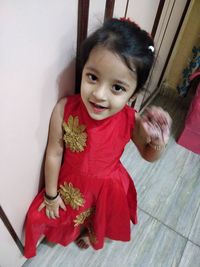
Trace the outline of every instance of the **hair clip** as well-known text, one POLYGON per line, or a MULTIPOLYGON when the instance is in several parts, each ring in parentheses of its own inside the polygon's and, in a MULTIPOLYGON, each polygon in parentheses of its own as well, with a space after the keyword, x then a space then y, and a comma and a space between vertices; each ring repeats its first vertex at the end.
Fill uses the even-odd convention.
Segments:
POLYGON ((153 53, 154 51, 155 50, 153 46, 148 46, 148 49, 152 51, 153 53))
POLYGON ((122 17, 121 16, 119 20, 123 22, 132 22, 130 18, 122 17))
POLYGON ((133 21, 128 17, 128 18, 125 17, 121 17, 119 20, 123 22, 128 22, 133 24, 140 29, 141 29, 139 25, 133 21))

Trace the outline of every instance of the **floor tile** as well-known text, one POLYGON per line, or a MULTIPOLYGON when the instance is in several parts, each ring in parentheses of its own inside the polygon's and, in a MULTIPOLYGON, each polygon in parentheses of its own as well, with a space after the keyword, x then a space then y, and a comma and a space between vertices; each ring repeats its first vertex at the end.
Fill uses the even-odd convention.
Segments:
POLYGON ((188 241, 188 242, 185 249, 183 256, 180 263, 179 267, 200 267, 200 247, 197 246, 188 241))
MULTIPOLYGON (((164 165, 160 161, 158 170, 156 166, 143 177, 143 186, 140 185, 138 192, 139 198, 139 206, 153 216, 172 228, 176 231, 185 236, 188 237, 196 216, 200 203, 200 176, 197 175, 198 170, 193 163, 198 162, 193 157, 187 156, 182 157, 187 159, 185 162, 180 160, 176 162, 175 170, 171 172, 173 166, 171 162, 166 166, 166 159, 163 161, 164 165), (186 171, 186 166, 190 161, 191 169, 193 166, 193 172, 189 175, 190 171, 186 171), (193 161, 190 159, 193 158, 193 161)), ((182 156, 178 152, 175 157, 182 156)), ((137 186, 137 180, 136 182, 136 188, 137 186)))
MULTIPOLYGON (((173 229, 186 237, 188 237, 195 220, 200 204, 200 156, 178 145, 173 136, 170 139, 166 150, 162 157, 157 162, 151 163, 146 162, 140 157, 133 144, 129 143, 122 158, 123 163, 133 178, 138 192, 138 199, 139 207, 164 223, 173 229)), ((179 110, 174 103, 170 103, 171 106, 166 106, 170 110, 174 117, 175 129, 182 115, 184 118, 184 110, 179 110)), ((199 236, 193 232, 196 241, 199 245, 200 240, 199 236)), ((162 104, 161 97, 160 99, 160 104, 162 104)), ((174 133, 175 136, 178 133, 174 133)), ((163 105, 165 108, 165 103, 163 105)))
POLYGON ((196 244, 200 246, 200 206, 199 208, 195 218, 191 231, 189 236, 189 240, 190 240, 196 244))
POLYGON ((38 266, 43 267, 81 267, 126 267, 165 267, 178 266, 187 241, 186 239, 178 235, 173 231, 164 226, 156 220, 139 210, 139 224, 135 226, 132 226, 132 238, 130 242, 115 242, 117 241, 107 242, 102 250, 96 251, 90 248, 84 251, 79 250, 73 243, 67 247, 63 247, 56 245, 51 248, 45 244, 41 244, 38 251, 38 255, 34 258, 26 262, 22 267, 34 267, 38 266))

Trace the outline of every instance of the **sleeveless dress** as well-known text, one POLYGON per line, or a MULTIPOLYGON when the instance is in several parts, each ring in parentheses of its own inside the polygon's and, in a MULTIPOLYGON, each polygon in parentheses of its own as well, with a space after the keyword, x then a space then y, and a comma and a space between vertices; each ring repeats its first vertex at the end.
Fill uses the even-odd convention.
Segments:
POLYGON ((130 221, 135 224, 137 223, 137 197, 134 183, 120 161, 125 145, 129 142, 134 125, 135 117, 135 111, 126 105, 121 111, 114 115, 103 120, 97 121, 90 117, 81 99, 80 95, 69 96, 64 111, 64 118, 63 127, 65 148, 64 152, 63 161, 60 171, 58 183, 58 189, 67 209, 66 211, 59 209, 60 218, 50 219, 45 215, 45 208, 38 212, 38 208, 43 201, 44 190, 38 194, 32 203, 27 214, 25 228, 25 248, 24 253, 25 257, 29 258, 36 255, 36 246, 39 239, 43 235, 51 242, 58 243, 65 246, 76 239, 80 233, 80 228, 84 227, 88 229, 90 243, 94 249, 102 249, 105 237, 115 240, 126 241, 130 241, 130 221))

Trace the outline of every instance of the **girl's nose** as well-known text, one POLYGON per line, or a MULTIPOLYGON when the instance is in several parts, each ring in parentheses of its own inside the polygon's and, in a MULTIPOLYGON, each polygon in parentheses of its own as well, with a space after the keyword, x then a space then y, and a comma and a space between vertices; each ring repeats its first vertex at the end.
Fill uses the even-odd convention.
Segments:
POLYGON ((105 85, 101 85, 97 87, 96 87, 92 93, 94 97, 98 100, 106 100, 106 92, 107 90, 105 85))

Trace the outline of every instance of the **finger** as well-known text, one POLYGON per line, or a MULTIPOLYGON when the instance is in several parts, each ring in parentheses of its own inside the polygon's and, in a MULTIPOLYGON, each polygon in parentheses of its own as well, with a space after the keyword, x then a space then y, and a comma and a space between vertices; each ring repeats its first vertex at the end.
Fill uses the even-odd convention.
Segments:
POLYGON ((65 212, 67 210, 65 205, 62 200, 60 203, 61 210, 62 208, 65 212))
POLYGON ((170 115, 168 114, 169 113, 163 110, 160 111, 159 119, 162 125, 167 125, 170 129, 172 121, 170 115))
POLYGON ((46 215, 50 220, 50 213, 48 209, 46 207, 46 215))
POLYGON ((163 142, 162 139, 162 130, 161 130, 159 125, 157 121, 150 122, 150 121, 147 117, 147 121, 146 118, 142 118, 140 122, 141 129, 141 134, 144 138, 147 144, 153 140, 155 141, 159 141, 163 142))
POLYGON ((155 125, 149 121, 146 122, 144 121, 141 122, 141 127, 144 132, 147 136, 152 136, 150 135, 154 134, 155 129, 155 125))
POLYGON ((163 129, 163 139, 165 144, 167 144, 170 136, 170 129, 167 127, 163 129))
POLYGON ((54 209, 54 216, 57 218, 61 217, 59 215, 59 206, 60 206, 58 202, 58 206, 54 209))
POLYGON ((158 120, 161 125, 168 125, 169 123, 169 117, 168 113, 163 110, 161 110, 160 112, 159 110, 158 116, 158 120))
POLYGON ((148 107, 146 111, 147 113, 147 118, 148 116, 150 120, 157 121, 160 125, 164 124, 168 124, 168 118, 170 118, 169 114, 160 107, 157 107, 153 106, 149 108, 148 107))
POLYGON ((45 203, 44 202, 39 206, 38 210, 39 212, 45 207, 45 203))
POLYGON ((143 126, 145 127, 147 134, 148 132, 153 142, 161 142, 166 144, 168 141, 170 133, 170 129, 172 121, 170 115, 165 111, 161 108, 157 107, 152 107, 147 109, 147 112, 145 116, 146 120, 147 120, 151 123, 148 123, 148 127, 143 126))
POLYGON ((153 125, 152 126, 150 131, 151 141, 162 142, 163 142, 162 133, 162 131, 157 123, 156 123, 153 125))
POLYGON ((59 208, 55 210, 54 213, 55 217, 58 218, 59 218, 59 208))
POLYGON ((54 211, 52 209, 50 212, 50 218, 55 219, 56 219, 55 214, 54 216, 54 211))
POLYGON ((153 114, 149 112, 146 112, 144 116, 142 117, 145 117, 146 120, 150 122, 152 122, 152 121, 154 118, 153 114))
POLYGON ((155 142, 156 140, 157 143, 161 141, 162 143, 163 141, 162 140, 162 136, 159 132, 154 130, 153 132, 152 130, 151 137, 151 141, 155 142))
POLYGON ((161 124, 163 123, 163 121, 158 112, 158 111, 149 113, 146 114, 148 121, 149 121, 154 124, 155 122, 161 124))
POLYGON ((164 121, 162 116, 160 112, 157 110, 156 111, 149 115, 150 117, 151 115, 151 119, 152 123, 153 123, 157 122, 160 126, 161 125, 166 121, 164 121))

